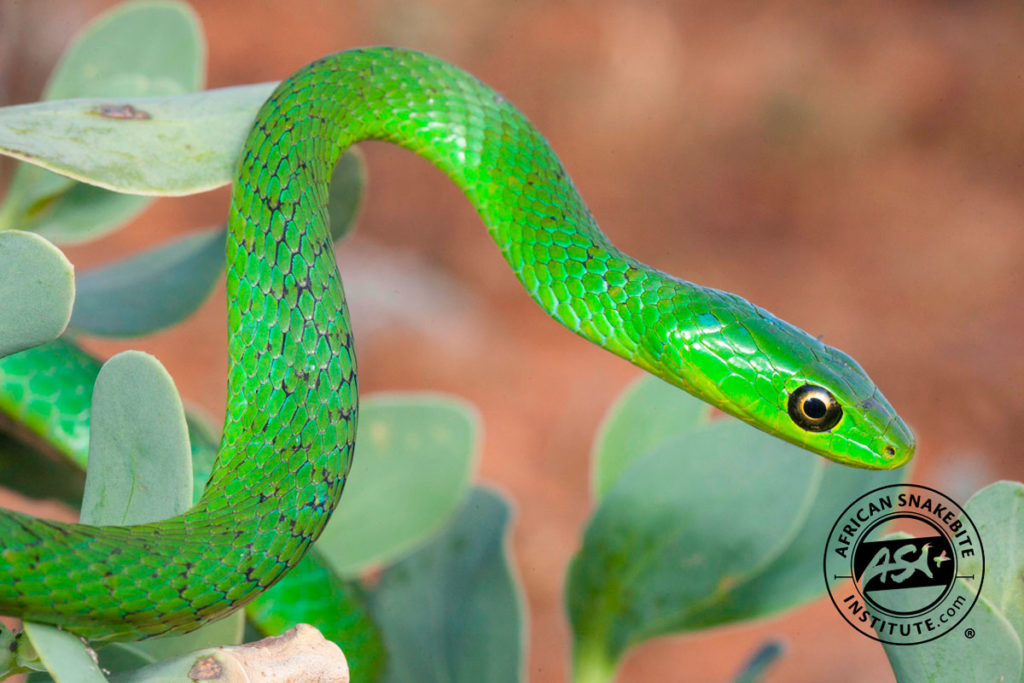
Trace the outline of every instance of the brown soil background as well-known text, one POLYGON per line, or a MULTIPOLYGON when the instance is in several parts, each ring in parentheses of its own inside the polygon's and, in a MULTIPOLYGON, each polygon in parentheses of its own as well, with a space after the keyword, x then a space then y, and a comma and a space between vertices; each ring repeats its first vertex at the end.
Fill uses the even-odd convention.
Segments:
MULTIPOLYGON (((538 125, 557 150, 604 229, 622 249, 666 271, 743 295, 856 356, 920 435, 914 482, 940 487, 961 500, 995 478, 1024 479, 1016 428, 1024 421, 1021 287, 1024 270, 1024 15, 1018 3, 909 1, 900 3, 523 1, 505 2, 362 0, 354 2, 194 1, 209 40, 208 88, 276 79, 325 53, 367 44, 397 44, 432 52, 467 69, 500 90, 538 125)), ((354 310, 363 391, 433 389, 461 395, 479 406, 487 429, 479 478, 507 492, 518 505, 512 544, 529 603, 529 678, 534 681, 566 681, 569 634, 561 603, 561 581, 589 510, 588 465, 592 437, 609 403, 638 371, 563 331, 528 300, 478 224, 474 211, 440 173, 400 149, 365 144, 371 186, 356 238, 342 246, 339 257, 351 294, 373 299, 354 310)), ((892 678, 880 646, 849 629, 825 598, 777 618, 693 636, 662 639, 632 652, 620 676, 623 681, 724 680, 767 638, 781 637, 789 648, 768 681, 865 681, 892 678)), ((68 38, 111 1, 0 0, 0 105, 34 101, 68 38)), ((197 316, 175 330, 125 344, 96 341, 91 347, 106 356, 128 346, 154 352, 173 374, 183 395, 221 416, 225 389, 225 308, 222 285, 197 316)), ((158 202, 127 229, 68 254, 80 269, 225 219, 227 190, 158 202)), ((36 513, 68 514, 35 505, 36 513)))

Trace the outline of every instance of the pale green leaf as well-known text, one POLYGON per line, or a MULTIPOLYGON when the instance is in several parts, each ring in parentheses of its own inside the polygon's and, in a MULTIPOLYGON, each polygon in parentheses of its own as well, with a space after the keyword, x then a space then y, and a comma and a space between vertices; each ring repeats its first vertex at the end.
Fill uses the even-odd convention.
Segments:
POLYGON ((95 335, 120 337, 144 335, 179 322, 195 311, 208 296, 224 266, 225 230, 218 228, 188 235, 161 245, 120 262, 80 273, 77 282, 77 296, 70 324, 73 329, 95 335))
POLYGON ((671 436, 689 431, 710 421, 711 407, 658 378, 645 373, 630 385, 610 408, 599 429, 594 448, 592 475, 593 494, 596 500, 602 497, 631 462, 671 436))
POLYGON ((605 495, 585 531, 583 546, 571 564, 566 595, 574 634, 577 673, 585 679, 596 671, 610 673, 628 648, 650 638, 691 628, 689 617, 722 590, 780 556, 807 515, 823 473, 818 459, 788 444, 733 421, 721 421, 667 442, 633 463, 605 495))
POLYGON ((145 97, 63 100, 0 108, 0 152, 38 165, 88 183, 116 191, 148 195, 184 195, 208 190, 226 184, 233 178, 242 146, 256 113, 276 85, 271 83, 167 97, 145 97))
POLYGON ((88 648, 82 640, 68 632, 60 630, 50 626, 26 622, 24 626, 24 631, 36 653, 56 683, 106 683, 107 679, 103 675, 88 648))
POLYGON ((596 458, 606 453, 604 464, 621 463, 625 466, 616 476, 596 480, 610 482, 586 530, 583 545, 569 569, 567 600, 575 638, 576 673, 580 680, 603 680, 613 675, 623 654, 632 646, 659 635, 696 630, 772 614, 818 596, 826 590, 821 577, 821 541, 843 508, 862 493, 901 478, 900 472, 871 472, 838 466, 730 418, 707 422, 707 412, 700 402, 681 391, 647 379, 633 386, 612 413, 602 434, 613 443, 595 448, 596 458), (629 444, 654 445, 637 457, 629 444), (629 429, 630 420, 639 426, 635 433, 629 429))
MULTIPOLYGON (((163 660, 135 670, 116 674, 111 679, 112 683, 197 683, 204 680, 215 680, 219 683, 249 683, 254 680, 240 659, 218 648, 211 648, 163 660), (196 666, 202 660, 205 667, 197 671, 196 666)), ((262 680, 274 680, 265 676, 262 680)))
POLYGON ((199 20, 194 11, 184 2, 129 2, 102 14, 83 29, 65 51, 47 84, 44 95, 47 100, 128 95, 169 95, 198 90, 202 87, 206 48, 199 20))
POLYGON ((33 234, 17 231, 0 231, 0 357, 53 340, 63 332, 68 323, 75 295, 73 268, 61 251, 43 238, 33 234))
MULTIPOLYGON (((885 645, 886 653, 898 679, 937 683, 967 681, 1024 681, 1024 582, 1024 549, 1021 531, 1024 527, 1024 484, 1004 481, 989 485, 973 496, 963 507, 977 528, 984 550, 985 573, 980 596, 971 611, 957 627, 935 641, 908 646, 885 645)), ((982 554, 965 559, 958 572, 964 576, 980 572, 982 554)), ((907 534, 894 534, 897 538, 907 534)))
MULTIPOLYGON (((127 643, 115 643, 108 645, 97 651, 97 655, 100 667, 109 676, 116 676, 118 672, 132 671, 146 666, 156 661, 149 654, 134 648, 139 643, 129 642, 127 643)), ((43 681, 36 681, 36 676, 32 676, 27 683, 43 683, 43 681)))
MULTIPOLYGON (((981 489, 967 501, 964 508, 977 528, 979 537, 984 547, 985 572, 981 595, 1009 621, 1020 639, 1024 643, 1024 484, 1018 482, 1000 481, 981 489)), ((961 574, 970 574, 979 571, 981 555, 965 559, 961 574)))
MULTIPOLYGON (((969 613, 958 626, 935 640, 911 645, 895 645, 883 642, 884 649, 898 681, 912 681, 924 683, 986 683, 990 681, 1020 681, 1022 674, 1022 644, 1010 623, 982 594, 969 613)), ((892 609, 909 611, 919 606, 909 591, 890 591, 885 600, 892 609)), ((909 534, 898 532, 886 538, 909 538, 909 534)), ((971 590, 970 585, 962 582, 968 595, 971 590)))
POLYGON ((104 364, 96 380, 92 407, 89 456, 81 519, 85 523, 101 525, 139 524, 162 520, 186 511, 192 503, 192 479, 188 432, 183 409, 172 379, 160 363, 150 355, 136 351, 126 351, 115 356, 104 364))
MULTIPOLYGON (((133 97, 182 94, 202 88, 205 46, 196 14, 183 2, 135 2, 125 4, 102 15, 83 30, 65 52, 49 80, 42 98, 50 100, 90 97, 133 97)), ((54 174, 35 166, 20 165, 10 185, 0 215, 0 225, 36 230, 56 241, 80 241, 106 232, 141 211, 149 201, 136 197, 125 197, 94 188, 84 191, 68 178, 54 174)))
POLYGON ((234 645, 242 642, 245 618, 244 612, 240 610, 230 615, 189 633, 166 635, 142 641, 115 644, 103 649, 100 656, 104 664, 108 659, 107 650, 118 649, 122 651, 118 656, 126 662, 128 654, 134 655, 136 660, 146 663, 161 661, 200 650, 227 645, 234 645))
POLYGON ((825 591, 821 570, 822 544, 833 524, 848 504, 873 489, 901 482, 907 475, 907 470, 871 471, 848 467, 818 458, 817 464, 823 471, 810 509, 784 549, 771 561, 739 576, 729 578, 728 589, 721 589, 698 605, 694 605, 687 620, 689 629, 709 628, 716 625, 768 616, 817 598, 825 591))
POLYGON ((958 627, 934 641, 907 646, 882 643, 898 681, 921 683, 988 683, 994 681, 1020 681, 1022 671, 1022 646, 1009 622, 983 598, 979 598, 971 612, 958 627), (970 639, 964 635, 970 627, 978 635, 970 639))
POLYGON ((479 421, 472 407, 458 399, 429 394, 398 394, 391 396, 377 395, 365 401, 361 407, 357 445, 353 464, 342 499, 314 550, 341 576, 352 576, 375 564, 387 563, 414 547, 439 530, 458 508, 468 488, 478 446, 479 421))
POLYGON ((522 679, 524 650, 524 610, 521 591, 514 576, 506 547, 509 507, 502 497, 485 489, 475 489, 450 526, 426 546, 384 571, 372 596, 372 611, 384 634, 388 657, 385 679, 388 683, 414 682, 419 683, 480 683, 517 682, 522 679))
MULTIPOLYGON (((98 238, 136 217, 151 203, 151 198, 117 193, 90 185, 72 181, 70 188, 55 198, 47 210, 25 223, 26 227, 56 243, 71 244, 98 238)), ((38 168, 40 172, 56 177, 60 176, 38 168)), ((23 165, 22 168, 37 168, 23 165)))
POLYGON ((348 235, 354 228, 360 212, 366 184, 366 166, 364 156, 357 147, 353 147, 340 157, 333 172, 329 192, 328 212, 330 219, 332 240, 338 241, 348 235))

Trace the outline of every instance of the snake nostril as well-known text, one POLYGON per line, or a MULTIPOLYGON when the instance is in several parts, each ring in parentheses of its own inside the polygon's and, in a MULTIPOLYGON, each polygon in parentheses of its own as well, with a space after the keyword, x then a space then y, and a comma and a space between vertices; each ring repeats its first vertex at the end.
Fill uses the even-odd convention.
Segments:
POLYGON ((891 445, 886 445, 884 448, 884 452, 887 457, 894 457, 896 453, 896 449, 891 445))

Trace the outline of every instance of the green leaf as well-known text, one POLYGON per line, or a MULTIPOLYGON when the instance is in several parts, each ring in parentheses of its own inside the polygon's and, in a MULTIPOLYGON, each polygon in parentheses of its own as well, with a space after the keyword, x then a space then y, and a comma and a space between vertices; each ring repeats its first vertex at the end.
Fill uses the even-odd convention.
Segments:
POLYGON ((385 654, 379 630, 368 613, 363 592, 357 583, 344 581, 335 576, 318 558, 316 553, 309 553, 271 589, 258 596, 246 606, 246 614, 263 636, 275 636, 300 623, 310 624, 319 630, 325 638, 337 644, 345 654, 353 680, 366 682, 379 680, 384 668, 385 654))
POLYGON ((50 100, 67 98, 130 95, 166 95, 199 90, 202 86, 205 67, 205 43, 198 18, 188 5, 182 2, 129 2, 102 14, 81 31, 65 52, 51 76, 44 92, 44 98, 50 100))
POLYGON ((397 394, 389 396, 377 395, 365 401, 361 407, 356 453, 344 496, 314 549, 339 576, 355 576, 371 565, 387 563, 414 547, 439 530, 458 508, 468 488, 478 446, 479 421, 472 407, 460 400, 433 394, 397 394))
POLYGON ((848 504, 870 490, 903 481, 908 470, 871 471, 847 467, 818 458, 815 463, 823 470, 810 509, 782 551, 768 563, 733 579, 728 590, 722 590, 692 609, 687 620, 692 630, 775 614, 816 598, 825 591, 820 568, 825 541, 833 524, 848 504))
POLYGON ((751 428, 738 428, 739 423, 724 420, 668 442, 633 463, 605 496, 586 529, 583 546, 570 566, 567 597, 575 641, 578 680, 600 680, 608 677, 627 648, 655 636, 686 629, 690 612, 755 568, 769 564, 784 548, 807 514, 822 470, 816 459, 777 439, 768 439, 751 428))
POLYGON ((40 236, 18 231, 0 231, 0 300, 0 357, 53 340, 63 332, 68 323, 75 295, 75 284, 72 266, 61 251, 40 236))
MULTIPOLYGON (((145 652, 132 648, 137 643, 114 643, 96 651, 100 669, 115 677, 119 672, 133 671, 154 663, 154 659, 145 652)), ((33 675, 27 683, 37 683, 33 675)))
POLYGON ((100 661, 105 668, 113 672, 124 672, 146 665, 210 648, 241 643, 244 629, 244 612, 239 611, 187 634, 166 635, 143 641, 110 644, 99 652, 100 661))
MULTIPOLYGON (((1009 621, 985 598, 986 586, 982 585, 982 592, 970 613, 956 628, 935 640, 908 646, 882 643, 898 681, 919 681, 923 683, 1009 681, 1020 681, 1022 674, 1022 649, 1021 642, 1009 621), (974 637, 966 636, 970 629, 974 637)), ((918 607, 906 591, 893 591, 886 601, 894 609, 918 607)), ((984 541, 982 529, 974 515, 969 512, 984 541)), ((910 534, 896 533, 886 538, 908 538, 910 534)))
MULTIPOLYGON (((82 183, 72 182, 70 188, 53 199, 46 211, 23 223, 26 228, 57 243, 66 244, 77 243, 98 238, 139 215, 151 202, 151 198, 132 195, 120 194, 82 183)), ((61 177, 38 168, 40 173, 61 177)))
POLYGON ((210 190, 232 180, 243 143, 258 110, 277 84, 269 83, 166 97, 135 97, 63 100, 0 108, 0 152, 94 185, 121 192, 150 195, 181 195, 210 190))
POLYGON ((81 518, 84 523, 103 525, 140 524, 162 520, 184 512, 192 505, 191 457, 183 408, 172 379, 154 357, 138 351, 127 351, 116 355, 104 364, 96 380, 93 396, 89 455, 81 518))
POLYGON ((957 628, 934 641, 910 646, 882 644, 898 681, 912 681, 924 683, 953 683, 1021 680, 1022 664, 1021 644, 1012 627, 984 598, 979 598, 971 612, 957 628), (980 637, 969 638, 964 635, 969 627, 980 637))
POLYGON ((364 156, 357 147, 353 147, 340 157, 332 175, 329 192, 328 213, 330 220, 332 240, 338 241, 348 235, 354 228, 361 209, 366 183, 366 166, 364 156))
POLYGON ((372 611, 384 633, 388 656, 386 682, 397 683, 404 681, 458 683, 462 681, 477 683, 516 682, 522 679, 524 647, 522 594, 513 575, 505 545, 509 515, 508 504, 497 494, 484 489, 475 489, 453 523, 438 537, 412 555, 384 571, 372 596, 372 611))
POLYGON ((168 327, 182 320, 196 310, 209 295, 223 268, 226 234, 223 229, 217 228, 185 236, 111 265, 98 268, 80 274, 77 281, 77 296, 70 324, 76 330, 99 336, 138 336, 168 327))
MULTIPOLYGON (((821 594, 825 588, 821 578, 821 545, 837 515, 857 495, 900 478, 900 473, 857 470, 838 466, 730 418, 702 424, 696 419, 628 465, 607 490, 585 532, 583 546, 571 564, 566 599, 574 631, 577 681, 609 680, 626 650, 652 637, 755 618, 783 610, 821 594)), ((678 402, 681 417, 699 415, 697 400, 677 390, 675 398, 633 403, 636 396, 649 396, 641 383, 620 405, 632 410, 633 419, 663 434, 673 434, 671 414, 657 407, 668 401, 678 402)), ((615 437, 620 451, 628 450, 625 426, 615 437)))
MULTIPOLYGON (((977 529, 984 548, 985 573, 980 596, 985 599, 1009 621, 1021 641, 1024 642, 1024 484, 1018 482, 1000 481, 981 489, 968 500, 964 507, 977 529)), ((980 570, 979 556, 965 560, 962 573, 969 574, 980 570)))
POLYGON ((234 656, 220 648, 213 648, 195 652, 154 663, 138 669, 118 674, 111 679, 111 683, 195 683, 206 680, 210 680, 213 675, 218 683, 248 683, 253 680, 276 680, 273 676, 264 676, 256 679, 250 677, 250 671, 234 656))
MULTIPOLYGON (((52 75, 44 93, 44 99, 50 100, 89 97, 132 97, 181 94, 202 88, 205 54, 205 46, 197 17, 185 3, 159 2, 138 2, 126 4, 102 15, 82 31, 65 53, 52 75)), ((137 214, 149 201, 145 199, 117 195, 94 188, 85 191, 67 178, 50 173, 37 167, 21 165, 17 170, 8 191, 0 217, 0 225, 37 230, 55 241, 81 241, 105 232, 137 214)))
POLYGON ((0 431, 0 480, 5 488, 16 491, 25 496, 36 499, 55 499, 75 507, 80 503, 84 482, 83 474, 78 468, 61 459, 43 454, 36 448, 16 438, 11 434, 0 431))
MULTIPOLYGON (((886 653, 899 680, 942 681, 1020 681, 1024 670, 1022 646, 1024 639, 1024 550, 1021 532, 1024 527, 1024 483, 1003 481, 986 487, 970 498, 964 507, 977 529, 984 548, 985 575, 978 601, 968 616, 954 629, 937 640, 908 647, 885 645, 886 653), (966 637, 969 628, 976 637, 966 637)), ((980 555, 965 560, 959 571, 963 574, 975 574, 981 570, 980 555)))
POLYGON ((610 408, 599 429, 594 449, 592 475, 593 496, 600 499, 634 460, 671 436, 689 431, 710 421, 712 409, 708 404, 696 400, 681 390, 656 377, 644 373, 626 389, 610 408))
POLYGON ((83 641, 70 633, 53 627, 29 622, 24 622, 24 631, 40 660, 57 683, 106 683, 106 679, 83 641))

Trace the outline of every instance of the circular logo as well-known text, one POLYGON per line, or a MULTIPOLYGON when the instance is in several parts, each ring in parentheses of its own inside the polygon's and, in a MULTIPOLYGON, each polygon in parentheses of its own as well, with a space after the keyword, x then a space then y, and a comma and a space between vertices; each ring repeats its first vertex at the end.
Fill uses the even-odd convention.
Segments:
POLYGON ((898 484, 878 488, 860 497, 845 509, 832 528, 827 540, 823 564, 825 582, 834 605, 847 622, 866 636, 888 644, 905 645, 924 643, 940 637, 957 626, 972 609, 980 591, 984 573, 984 552, 978 530, 964 511, 954 500, 931 488, 908 484, 898 484))

